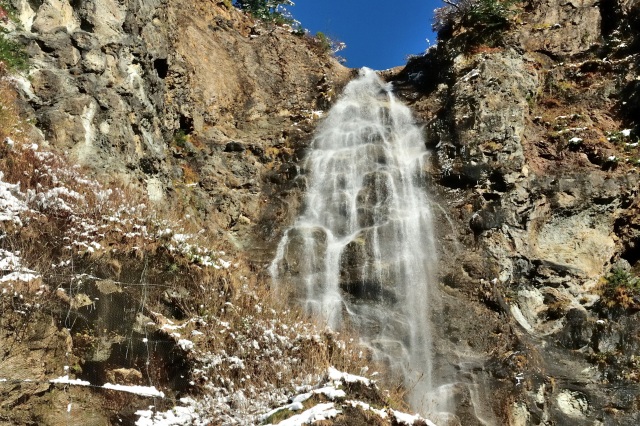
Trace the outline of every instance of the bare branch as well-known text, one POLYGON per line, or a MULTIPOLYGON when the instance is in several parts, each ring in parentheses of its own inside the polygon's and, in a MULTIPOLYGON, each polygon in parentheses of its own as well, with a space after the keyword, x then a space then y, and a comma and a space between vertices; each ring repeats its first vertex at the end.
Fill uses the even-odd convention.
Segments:
POLYGON ((441 0, 445 3, 449 5, 454 7, 459 10, 460 8, 461 7, 457 4, 458 3, 453 1, 455 0, 441 0))

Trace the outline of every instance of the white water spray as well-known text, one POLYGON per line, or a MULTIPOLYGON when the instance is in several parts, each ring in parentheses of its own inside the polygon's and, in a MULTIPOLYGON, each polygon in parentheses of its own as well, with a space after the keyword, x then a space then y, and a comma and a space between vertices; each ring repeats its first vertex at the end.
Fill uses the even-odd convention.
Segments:
POLYGON ((358 79, 349 83, 342 96, 319 127, 303 168, 308 183, 302 214, 281 240, 270 270, 277 285, 291 284, 309 313, 322 316, 334 330, 346 322, 360 331, 378 358, 388 361, 394 370, 406 378, 407 386, 412 389, 410 400, 414 408, 426 414, 447 409, 442 403, 442 387, 438 392, 432 378, 433 352, 430 325, 430 314, 434 303, 436 254, 430 204, 424 189, 424 168, 428 156, 420 127, 416 126, 409 109, 394 98, 388 85, 384 84, 373 71, 365 68, 358 79))

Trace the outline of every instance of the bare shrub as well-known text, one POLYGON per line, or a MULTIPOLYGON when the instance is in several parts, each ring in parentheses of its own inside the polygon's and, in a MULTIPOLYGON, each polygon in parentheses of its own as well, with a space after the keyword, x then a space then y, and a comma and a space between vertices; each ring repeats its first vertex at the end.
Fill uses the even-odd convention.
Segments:
POLYGON ((483 29, 496 29, 503 28, 508 25, 509 19, 513 13, 515 4, 521 2, 521 0, 442 0, 447 5, 434 10, 433 30, 439 33, 443 32, 459 25, 463 25, 469 27, 479 27, 483 29))

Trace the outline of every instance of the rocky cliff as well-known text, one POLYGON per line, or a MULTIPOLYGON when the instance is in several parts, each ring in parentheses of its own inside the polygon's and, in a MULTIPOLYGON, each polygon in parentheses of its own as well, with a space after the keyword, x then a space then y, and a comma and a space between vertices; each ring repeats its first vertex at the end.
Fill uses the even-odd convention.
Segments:
POLYGON ((211 1, 188 3, 164 1, 123 2, 111 1, 48 1, 32 3, 26 1, 13 2, 19 19, 19 37, 33 61, 27 79, 20 79, 31 116, 41 130, 46 141, 95 173, 112 180, 121 180, 145 187, 151 200, 166 205, 177 199, 191 198, 192 213, 219 229, 241 231, 259 218, 262 177, 271 172, 273 181, 287 171, 279 167, 294 155, 294 142, 308 133, 307 124, 318 118, 313 112, 326 106, 350 73, 328 55, 313 37, 292 34, 290 27, 264 26, 224 2, 211 1))
POLYGON ((431 174, 443 206, 441 278, 448 294, 447 338, 441 341, 443 354, 451 354, 457 370, 464 371, 472 353, 483 384, 497 392, 482 405, 493 405, 497 424, 634 424, 638 422, 637 368, 639 294, 634 279, 638 269, 636 212, 638 201, 637 105, 638 87, 638 23, 640 8, 637 2, 550 2, 533 0, 515 7, 507 25, 489 30, 481 23, 455 22, 441 31, 441 41, 424 56, 412 60, 393 80, 424 122, 430 145, 436 154, 431 174), (473 312, 468 312, 468 300, 473 301, 473 312))
MULTIPOLYGON (((5 23, 32 59, 28 75, 10 77, 20 93, 17 105, 41 133, 32 130, 24 151, 2 146, 2 200, 16 199, 15 214, 2 216, 2 269, 17 268, 18 254, 38 260, 25 266, 42 273, 24 292, 12 295, 3 306, 3 376, 18 378, 3 393, 0 420, 10 423, 30 424, 134 422, 134 412, 149 402, 71 386, 61 390, 48 381, 28 384, 20 380, 69 374, 82 380, 162 385, 172 399, 208 391, 207 410, 222 423, 259 421, 255 411, 279 403, 300 379, 275 374, 284 365, 295 365, 303 374, 318 374, 307 358, 331 364, 348 358, 336 336, 309 329, 295 318, 281 326, 282 315, 262 306, 265 282, 255 282, 274 253, 279 235, 297 213, 303 179, 295 179, 314 126, 353 73, 333 60, 317 41, 285 27, 258 22, 223 1, 12 0, 17 21, 5 23), (100 223, 121 223, 118 236, 86 226, 81 230, 83 249, 69 258, 63 233, 77 217, 44 204, 42 185, 72 182, 81 193, 101 192, 81 178, 67 176, 37 181, 12 168, 20 156, 39 166, 29 169, 34 176, 54 163, 44 149, 63 155, 95 180, 124 188, 103 203, 118 214, 100 216, 94 206, 87 214, 100 223), (186 333, 230 334, 208 341, 205 352, 190 351, 190 344, 175 335, 178 325, 186 333), (227 251, 224 255, 184 241, 185 227, 227 251), (227 255, 245 266, 229 276, 206 267, 225 265, 227 255), (143 211, 126 196, 148 202, 146 209, 166 221, 136 221, 143 211), (36 311, 38 288, 55 300, 45 312, 36 311), (29 209, 37 226, 20 231, 27 220, 16 215, 29 209), (155 359, 148 358, 148 341, 165 348, 155 359), (40 251, 38 235, 60 238, 40 251), (257 361, 272 344, 271 364, 257 361), (42 258, 63 266, 52 274, 42 258), (168 285, 173 291, 145 286, 141 283, 168 285), (250 385, 242 371, 260 379, 250 385), (240 315, 234 306, 251 310, 240 315)), ((512 5, 507 21, 497 26, 467 19, 454 20, 441 30, 439 45, 385 75, 422 121, 433 160, 427 174, 439 208, 440 278, 443 294, 436 348, 442 363, 437 370, 456 381, 455 403, 460 424, 638 424, 639 293, 638 148, 640 5, 636 0, 559 2, 531 0, 512 5)), ((347 413, 365 423, 372 418, 353 406, 347 413)), ((358 396, 371 393, 343 380, 358 396)), ((369 399, 386 406, 386 399, 375 394, 369 399)), ((169 408, 163 399, 157 409, 169 408)))

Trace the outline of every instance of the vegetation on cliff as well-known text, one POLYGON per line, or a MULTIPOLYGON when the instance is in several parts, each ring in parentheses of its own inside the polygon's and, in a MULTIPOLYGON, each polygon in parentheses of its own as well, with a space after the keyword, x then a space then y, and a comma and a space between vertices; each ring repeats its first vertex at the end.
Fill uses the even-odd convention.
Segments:
POLYGON ((292 0, 237 0, 235 3, 236 7, 247 11, 254 17, 261 20, 278 24, 287 24, 291 25, 296 23, 291 14, 287 12, 284 6, 293 5, 292 0))
MULTIPOLYGON (((28 67, 29 59, 23 45, 12 39, 9 35, 9 31, 2 26, 0 26, 0 62, 3 68, 10 71, 25 71, 28 67)), ((0 20, 6 22, 15 19, 13 15, 13 8, 8 1, 4 0, 0 2, 0 20)), ((0 69, 0 73, 6 72, 4 70, 0 69)))
POLYGON ((523 2, 520 0, 443 0, 446 6, 436 9, 434 13, 434 19, 433 27, 436 32, 447 32, 452 30, 454 26, 461 26, 477 32, 482 27, 491 30, 496 30, 503 29, 508 26, 509 20, 515 13, 515 6, 523 2))

